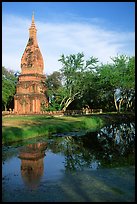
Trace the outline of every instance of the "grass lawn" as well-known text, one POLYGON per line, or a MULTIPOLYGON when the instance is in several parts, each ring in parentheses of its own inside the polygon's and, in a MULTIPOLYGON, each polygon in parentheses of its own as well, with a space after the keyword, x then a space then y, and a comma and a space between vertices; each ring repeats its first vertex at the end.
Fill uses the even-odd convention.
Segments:
POLYGON ((42 115, 42 116, 37 115, 33 116, 17 116, 11 115, 13 116, 4 116, 2 119, 2 144, 6 143, 22 140, 39 136, 44 136, 49 135, 55 133, 60 133, 74 131, 88 130, 92 131, 96 131, 96 130, 101 128, 104 124, 103 120, 100 117, 96 116, 79 116, 75 117, 65 116, 46 116, 42 115))
POLYGON ((83 131, 83 130, 92 132, 97 130, 101 128, 105 125, 108 124, 133 121, 135 120, 135 114, 133 113, 124 113, 119 114, 115 113, 108 113, 106 114, 98 114, 82 116, 57 116, 35 115, 32 116, 28 115, 24 116, 18 115, 11 115, 3 116, 2 119, 2 144, 8 143, 35 137, 41 136, 45 136, 50 135, 54 133, 62 133, 66 132, 83 131))

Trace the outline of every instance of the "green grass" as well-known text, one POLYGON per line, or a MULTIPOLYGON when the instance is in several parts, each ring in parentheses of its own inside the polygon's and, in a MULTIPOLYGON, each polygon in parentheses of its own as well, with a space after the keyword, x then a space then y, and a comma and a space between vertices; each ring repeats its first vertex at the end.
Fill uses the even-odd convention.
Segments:
POLYGON ((103 120, 97 116, 82 116, 78 117, 62 116, 58 117, 50 116, 11 116, 9 117, 3 117, 2 120, 2 126, 3 124, 2 131, 2 142, 3 144, 17 141, 35 137, 42 136, 50 135, 54 133, 60 133, 74 131, 79 131, 83 130, 88 131, 96 131, 96 130, 101 128, 104 124, 103 120))
POLYGON ((54 133, 60 133, 78 131, 88 131, 92 132, 98 130, 104 126, 104 125, 109 124, 123 122, 128 122, 133 120, 134 122, 135 118, 135 114, 133 113, 123 114, 125 113, 118 114, 109 113, 105 114, 98 114, 83 116, 47 116, 43 115, 23 116, 17 116, 13 115, 5 116, 2 117, 2 144, 8 143, 35 137, 42 136, 50 135, 54 133))

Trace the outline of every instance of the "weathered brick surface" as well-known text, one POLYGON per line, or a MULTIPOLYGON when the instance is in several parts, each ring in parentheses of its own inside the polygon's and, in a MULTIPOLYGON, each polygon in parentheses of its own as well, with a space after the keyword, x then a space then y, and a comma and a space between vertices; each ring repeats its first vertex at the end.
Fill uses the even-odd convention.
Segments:
POLYGON ((34 19, 34 15, 32 18, 32 22, 31 26, 29 30, 29 39, 26 47, 21 60, 21 64, 22 74, 28 74, 32 73, 32 74, 36 73, 43 74, 43 70, 44 66, 43 58, 41 53, 37 42, 37 38, 36 34, 37 30, 35 26, 34 19))
POLYGON ((40 113, 41 111, 41 106, 42 102, 46 106, 48 106, 48 101, 46 97, 45 96, 46 88, 44 84, 46 77, 43 73, 44 68, 44 64, 42 55, 39 48, 37 41, 37 35, 36 37, 37 30, 35 26, 34 17, 33 15, 32 17, 32 21, 31 26, 29 30, 29 39, 21 60, 21 75, 19 76, 17 85, 16 89, 16 93, 14 97, 14 113, 19 114, 40 113))

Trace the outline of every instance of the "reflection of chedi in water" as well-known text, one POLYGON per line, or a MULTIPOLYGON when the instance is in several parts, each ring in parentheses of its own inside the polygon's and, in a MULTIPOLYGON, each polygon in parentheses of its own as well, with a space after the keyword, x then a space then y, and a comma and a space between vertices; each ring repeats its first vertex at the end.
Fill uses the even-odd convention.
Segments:
POLYGON ((30 144, 25 147, 23 147, 20 151, 19 157, 21 160, 21 174, 24 181, 26 185, 32 188, 34 188, 39 184, 41 176, 43 175, 44 166, 43 159, 45 155, 45 150, 47 147, 47 143, 45 143, 41 142, 43 143, 30 144))

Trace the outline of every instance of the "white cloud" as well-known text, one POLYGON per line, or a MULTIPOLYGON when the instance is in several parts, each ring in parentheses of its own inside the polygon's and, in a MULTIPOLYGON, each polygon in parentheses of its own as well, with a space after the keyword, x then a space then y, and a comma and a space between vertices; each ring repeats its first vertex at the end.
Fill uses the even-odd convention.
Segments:
MULTIPOLYGON (((61 64, 58 60, 62 53, 66 55, 81 52, 85 53, 85 60, 92 56, 97 57, 99 61, 105 63, 110 61, 110 57, 116 56, 118 54, 134 55, 135 36, 134 32, 121 32, 104 29, 101 25, 97 25, 90 23, 78 22, 66 23, 54 23, 56 22, 48 23, 44 23, 36 21, 38 43, 42 53, 45 65, 44 72, 49 74, 61 68, 61 64)), ((28 40, 29 34, 28 30, 31 23, 31 19, 25 19, 15 16, 3 15, 2 34, 2 56, 3 66, 12 69, 16 71, 21 71, 20 64, 21 58, 28 40)))

